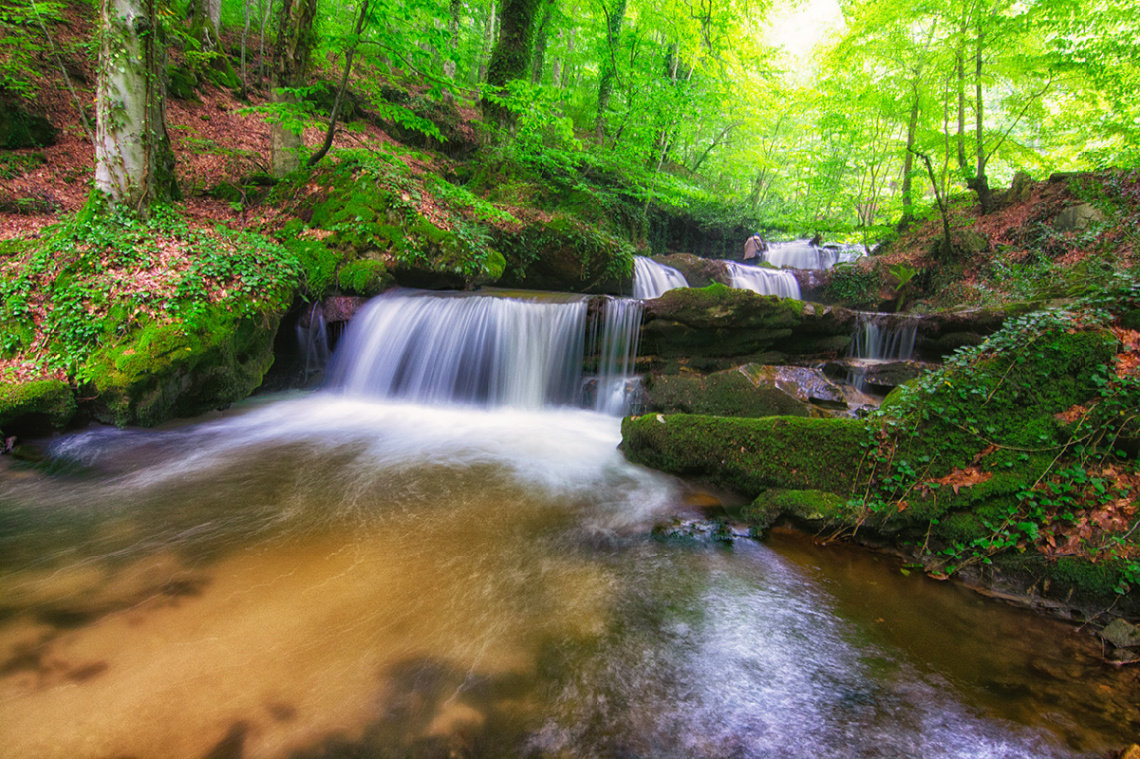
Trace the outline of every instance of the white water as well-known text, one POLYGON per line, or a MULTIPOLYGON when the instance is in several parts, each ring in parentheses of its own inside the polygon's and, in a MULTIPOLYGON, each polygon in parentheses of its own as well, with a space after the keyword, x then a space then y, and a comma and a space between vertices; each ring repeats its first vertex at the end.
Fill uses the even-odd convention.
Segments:
POLYGON ((494 407, 537 409, 552 406, 583 406, 585 352, 598 356, 598 371, 592 380, 593 397, 586 405, 604 413, 622 416, 629 408, 629 387, 637 351, 642 306, 639 300, 606 298, 599 319, 587 324, 589 300, 582 296, 551 297, 449 294, 405 290, 385 294, 371 300, 356 314, 338 347, 328 374, 327 387, 346 394, 441 404, 463 403, 494 407))
POLYGON ((858 316, 851 349, 852 358, 887 361, 902 361, 914 359, 918 321, 914 320, 906 320, 889 327, 883 325, 884 316, 880 314, 860 312, 858 316))
POLYGON ((852 261, 860 257, 863 253, 861 246, 853 245, 837 245, 815 246, 808 239, 783 242, 769 242, 767 250, 761 253, 763 261, 777 267, 818 270, 831 268, 838 263, 852 261))
POLYGON ((596 321, 591 337, 592 353, 597 353, 599 362, 596 379, 594 409, 602 413, 623 417, 630 409, 632 392, 631 383, 638 350, 642 311, 642 301, 636 299, 608 298, 604 301, 601 332, 599 336, 596 321))
POLYGON ((763 295, 774 295, 786 298, 801 299, 801 293, 798 282, 792 272, 768 269, 760 267, 744 265, 730 261, 725 261, 729 271, 733 288, 740 289, 748 289, 763 295))
POLYGON ((690 287, 685 277, 679 270, 659 263, 649 258, 641 256, 635 256, 634 265, 634 298, 643 300, 656 298, 672 289, 690 287))

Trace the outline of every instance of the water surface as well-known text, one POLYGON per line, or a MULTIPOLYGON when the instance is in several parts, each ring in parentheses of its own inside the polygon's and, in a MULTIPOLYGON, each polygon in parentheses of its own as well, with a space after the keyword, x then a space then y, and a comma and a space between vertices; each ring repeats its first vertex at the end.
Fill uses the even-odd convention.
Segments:
POLYGON ((766 544, 654 539, 652 525, 693 513, 680 482, 626 463, 617 449, 620 420, 587 411, 437 408, 318 393, 251 407, 213 422, 159 431, 94 430, 55 440, 50 467, 33 470, 6 465, 0 484, 0 741, 5 758, 422 756, 549 757, 1092 757, 1140 732, 1124 673, 1104 668, 1065 630, 920 577, 903 577, 887 559, 829 549, 783 534, 766 544))

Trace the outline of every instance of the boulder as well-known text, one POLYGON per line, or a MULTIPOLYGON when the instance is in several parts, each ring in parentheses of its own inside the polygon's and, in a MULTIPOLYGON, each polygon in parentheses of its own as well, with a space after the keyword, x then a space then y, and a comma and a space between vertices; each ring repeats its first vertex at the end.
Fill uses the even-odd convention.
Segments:
POLYGON ((729 284, 729 277, 726 265, 723 260, 701 258, 694 255, 683 253, 677 253, 669 255, 653 256, 654 260, 662 264, 675 268, 684 275, 690 287, 701 288, 717 282, 729 284))
POLYGON ((46 379, 20 383, 0 383, 0 429, 6 435, 32 436, 45 434, 65 426, 74 416, 77 406, 74 394, 69 384, 61 380, 46 379))
POLYGON ((1140 627, 1117 618, 1100 632, 1100 636, 1106 641, 1118 648, 1135 648, 1140 647, 1140 627))
POLYGON ((645 381, 645 410, 649 412, 684 413, 738 417, 791 416, 805 417, 812 414, 809 403, 784 390, 772 382, 755 381, 744 367, 703 376, 692 374, 678 374, 672 375, 650 374, 645 381))
POLYGON ((1088 202, 1064 209, 1054 220, 1053 225, 1054 230, 1058 232, 1080 231, 1085 229, 1092 224, 1107 221, 1104 213, 1088 202))
POLYGON ((623 419, 621 448, 630 461, 680 476, 693 477, 753 498, 771 488, 794 490, 819 490, 847 498, 864 454, 866 429, 862 421, 847 419, 809 419, 783 416, 749 419, 676 414, 646 414, 623 419))
POLYGON ((17 149, 43 147, 54 145, 58 138, 58 131, 47 118, 26 111, 14 103, 7 101, 0 101, 0 149, 17 149))
POLYGON ((496 230, 496 247, 505 258, 500 285, 506 287, 601 294, 627 295, 633 292, 632 283, 634 252, 629 244, 598 229, 581 223, 569 217, 557 217, 547 222, 535 222, 519 230, 496 230))
POLYGON ((1010 187, 1004 196, 1004 203, 1011 204, 1022 202, 1029 200, 1034 188, 1035 184, 1030 175, 1026 172, 1018 170, 1015 174, 1010 187))

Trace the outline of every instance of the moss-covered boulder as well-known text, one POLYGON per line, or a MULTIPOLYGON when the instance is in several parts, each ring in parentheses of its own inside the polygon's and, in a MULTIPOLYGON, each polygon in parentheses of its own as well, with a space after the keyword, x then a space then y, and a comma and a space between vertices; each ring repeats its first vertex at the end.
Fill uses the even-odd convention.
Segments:
POLYGON ((628 295, 632 293, 634 250, 629 243, 594 227, 590 227, 568 216, 559 216, 549 221, 530 224, 517 231, 501 230, 497 231, 497 247, 505 256, 505 271, 500 284, 510 287, 603 294, 628 295))
POLYGON ((763 492, 741 511, 741 516, 750 526, 754 534, 760 535, 782 517, 789 517, 799 522, 818 523, 834 523, 843 519, 846 515, 845 503, 846 499, 837 494, 815 489, 793 490, 775 488, 763 492))
POLYGON ((31 113, 12 101, 0 99, 0 149, 17 149, 43 147, 55 144, 58 138, 58 129, 44 116, 31 113))
POLYGON ((125 342, 99 351, 89 359, 85 373, 89 381, 92 413, 101 421, 122 426, 130 424, 153 426, 173 417, 187 417, 224 407, 247 396, 258 387, 273 361, 272 345, 281 318, 276 312, 238 316, 214 309, 194 323, 152 324, 136 332, 125 342))
POLYGON ((686 253, 673 253, 675 254, 653 256, 653 260, 676 269, 684 275, 690 287, 701 288, 717 282, 728 284, 731 280, 724 260, 702 258, 698 256, 686 253))
POLYGON ((0 431, 7 435, 14 434, 22 436, 41 435, 63 427, 71 420, 77 409, 76 399, 68 383, 58 380, 46 379, 20 383, 0 383, 0 431))
POLYGON ((792 336, 793 330, 803 322, 804 303, 772 296, 763 296, 747 290, 733 289, 715 282, 708 287, 672 290, 645 304, 641 348, 642 353, 664 359, 698 356, 708 358, 732 359, 753 356, 770 350, 779 342, 792 336))
POLYGON ((866 437, 864 423, 855 420, 778 417, 750 419, 687 415, 648 414, 623 420, 621 448, 629 460, 676 475, 695 478, 753 497, 770 488, 797 490, 821 490, 845 497, 849 494, 859 469, 866 437))
POLYGON ((672 374, 650 374, 645 381, 645 410, 649 412, 678 413, 741 417, 789 416, 807 417, 820 414, 819 409, 846 410, 848 403, 843 391, 815 369, 790 366, 766 366, 750 364, 733 369, 703 376, 694 373, 672 374))

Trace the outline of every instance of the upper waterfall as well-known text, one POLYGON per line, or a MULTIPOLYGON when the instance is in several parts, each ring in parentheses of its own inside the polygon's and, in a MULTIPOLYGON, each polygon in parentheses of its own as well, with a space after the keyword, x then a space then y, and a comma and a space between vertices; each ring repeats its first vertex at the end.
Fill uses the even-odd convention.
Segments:
POLYGON ((641 300, 657 298, 669 290, 673 289, 690 287, 683 273, 676 269, 656 262, 645 256, 634 256, 634 297, 641 300))
POLYGON ((799 285, 794 274, 789 271, 781 271, 746 265, 730 261, 726 261, 733 288, 740 289, 748 289, 763 295, 774 295, 787 298, 801 299, 801 293, 799 285))

